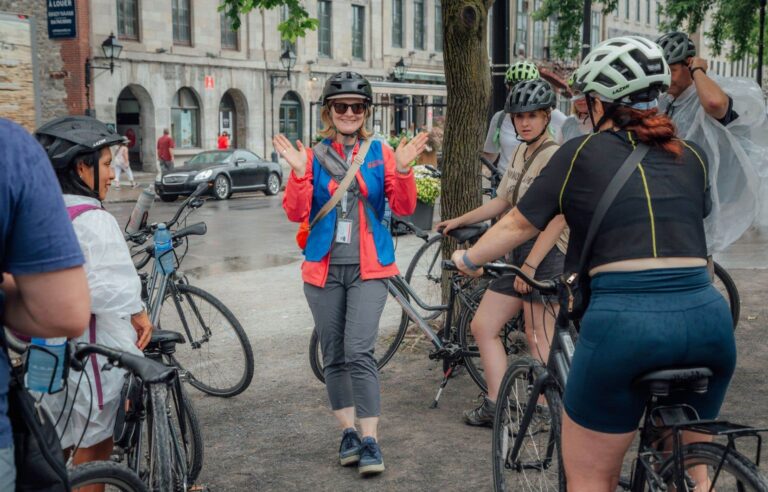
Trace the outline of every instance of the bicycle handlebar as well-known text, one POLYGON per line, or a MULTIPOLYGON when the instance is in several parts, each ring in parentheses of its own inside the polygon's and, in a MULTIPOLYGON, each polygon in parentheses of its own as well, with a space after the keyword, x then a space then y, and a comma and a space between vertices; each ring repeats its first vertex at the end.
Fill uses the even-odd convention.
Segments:
POLYGON ((479 157, 482 164, 487 168, 488 168, 494 178, 499 179, 502 177, 500 172, 497 167, 481 154, 479 157))
POLYGON ((188 197, 184 201, 177 210, 175 214, 169 222, 166 222, 166 227, 170 229, 170 228, 176 224, 184 210, 190 202, 200 195, 209 188, 210 184, 208 182, 204 182, 199 184, 193 193, 188 197))
MULTIPOLYGON (((539 281, 532 278, 525 274, 519 267, 501 262, 491 262, 483 265, 482 268, 487 272, 496 277, 509 273, 513 273, 520 277, 523 281, 541 293, 549 295, 557 294, 559 281, 555 279, 539 281)), ((455 264, 452 260, 443 260, 442 265, 443 269, 449 271, 459 271, 455 264)))
POLYGON ((393 225, 397 226, 398 224, 402 225, 413 232, 416 236, 423 240, 427 240, 429 236, 426 232, 409 221, 393 215, 391 220, 393 225))
MULTIPOLYGON (((199 222, 178 230, 172 234, 172 244, 174 248, 178 245, 178 241, 189 235, 205 235, 207 232, 207 226, 205 222, 199 222)), ((154 242, 143 249, 150 256, 154 254, 155 245, 154 242)), ((140 264, 142 268, 148 259, 140 264)), ((137 267, 137 269, 141 267, 137 267)))
POLYGON ((71 366, 77 370, 83 370, 84 364, 83 362, 86 357, 92 354, 97 354, 105 356, 111 364, 117 367, 123 368, 135 374, 146 384, 167 383, 173 380, 176 376, 176 369, 147 358, 109 348, 101 345, 81 343, 77 345, 71 359, 71 366))

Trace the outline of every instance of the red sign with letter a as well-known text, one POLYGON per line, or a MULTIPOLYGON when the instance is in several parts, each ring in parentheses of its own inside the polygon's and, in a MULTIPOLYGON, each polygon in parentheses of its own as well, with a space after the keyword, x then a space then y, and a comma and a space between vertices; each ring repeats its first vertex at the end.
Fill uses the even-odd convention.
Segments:
POLYGON ((214 77, 209 75, 204 76, 204 85, 205 89, 214 89, 214 77))

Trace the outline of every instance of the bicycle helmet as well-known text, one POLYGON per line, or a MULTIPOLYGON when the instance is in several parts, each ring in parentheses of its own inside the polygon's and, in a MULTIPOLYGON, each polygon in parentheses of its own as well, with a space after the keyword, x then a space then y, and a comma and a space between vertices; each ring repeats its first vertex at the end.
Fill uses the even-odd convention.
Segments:
POLYGON ((373 99, 372 89, 369 81, 356 72, 344 71, 331 76, 326 82, 323 90, 321 99, 323 104, 327 104, 329 100, 341 97, 362 97, 367 103, 371 103, 373 99))
POLYGON ((505 76, 505 83, 510 86, 513 86, 522 81, 527 80, 533 80, 540 77, 539 71, 536 66, 536 65, 531 62, 526 60, 522 60, 514 63, 507 69, 505 76))
POLYGON ((577 70, 575 88, 585 94, 595 93, 601 100, 631 105, 636 103, 653 101, 670 86, 671 78, 670 70, 660 46, 644 38, 633 36, 611 38, 601 43, 590 52, 577 70))
POLYGON ((520 82, 509 93, 505 106, 505 112, 512 114, 533 111, 540 109, 546 109, 555 107, 556 97, 551 85, 543 79, 537 78, 538 79, 520 82))
POLYGON ((694 44, 686 33, 676 31, 665 34, 657 39, 656 43, 662 48, 666 62, 670 65, 677 63, 685 62, 688 58, 696 55, 696 48, 694 44))
POLYGON ((102 149, 123 142, 123 137, 95 118, 87 116, 67 116, 54 119, 36 130, 35 137, 44 149, 63 186, 62 179, 68 180, 73 188, 64 192, 74 191, 98 198, 99 169, 97 156, 94 163, 92 157, 102 149), (76 164, 82 160, 87 162, 94 170, 94 180, 93 189, 88 187, 79 176, 76 171, 76 164))

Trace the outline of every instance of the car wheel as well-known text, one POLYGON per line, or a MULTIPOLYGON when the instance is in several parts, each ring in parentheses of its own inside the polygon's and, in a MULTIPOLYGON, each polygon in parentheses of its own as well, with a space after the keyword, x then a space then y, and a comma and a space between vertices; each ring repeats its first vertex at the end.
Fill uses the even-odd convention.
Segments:
POLYGON ((218 200, 223 200, 228 199, 231 193, 231 189, 229 179, 223 174, 216 177, 214 181, 213 191, 214 197, 218 200))
POLYGON ((160 198, 163 202, 173 202, 177 200, 177 195, 176 195, 159 194, 160 198))
POLYGON ((265 194, 270 196, 275 195, 280 191, 280 186, 281 184, 279 176, 275 173, 270 173, 267 180, 267 186, 265 192, 265 194))

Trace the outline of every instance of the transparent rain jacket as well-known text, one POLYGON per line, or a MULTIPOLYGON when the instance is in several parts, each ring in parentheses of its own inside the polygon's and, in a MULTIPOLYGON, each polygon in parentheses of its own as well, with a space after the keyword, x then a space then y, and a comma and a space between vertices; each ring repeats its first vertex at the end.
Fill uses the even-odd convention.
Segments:
POLYGON ((712 211, 704 221, 709 253, 721 251, 739 238, 753 223, 768 225, 768 200, 760 204, 759 197, 768 194, 768 126, 762 92, 754 81, 742 78, 714 79, 733 100, 733 108, 740 116, 725 127, 706 113, 701 105, 694 84, 676 99, 667 95, 660 97, 659 110, 671 114, 680 135, 683 139, 692 141, 702 147, 708 160, 712 202, 712 211))

